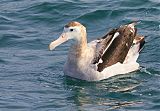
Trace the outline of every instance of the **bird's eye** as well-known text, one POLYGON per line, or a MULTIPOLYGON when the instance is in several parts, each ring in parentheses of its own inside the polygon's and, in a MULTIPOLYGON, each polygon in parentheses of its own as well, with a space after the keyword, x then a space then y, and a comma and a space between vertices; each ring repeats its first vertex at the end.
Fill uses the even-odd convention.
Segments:
POLYGON ((74 29, 70 29, 71 33, 73 30, 74 29))

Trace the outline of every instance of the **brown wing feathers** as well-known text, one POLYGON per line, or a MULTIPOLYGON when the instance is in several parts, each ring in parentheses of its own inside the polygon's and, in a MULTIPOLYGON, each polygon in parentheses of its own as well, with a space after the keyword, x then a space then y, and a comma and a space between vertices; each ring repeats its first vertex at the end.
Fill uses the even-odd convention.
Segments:
MULTIPOLYGON (((118 62, 123 63, 123 61, 124 61, 127 54, 132 44, 136 34, 136 29, 134 27, 135 24, 128 24, 130 25, 125 25, 111 31, 104 37, 102 38, 103 40, 102 44, 103 43, 105 42, 107 45, 108 43, 109 42, 112 37, 113 39, 114 34, 117 32, 119 33, 118 37, 116 37, 108 48, 105 52, 102 53, 104 54, 98 57, 101 58, 103 62, 98 64, 98 71, 103 71, 103 69, 114 64, 118 62)), ((106 48, 107 46, 108 45, 103 46, 106 48)), ((103 50, 104 52, 104 47, 103 50)))
POLYGON ((112 30, 104 36, 102 38, 98 39, 98 41, 97 45, 95 59, 94 57, 93 64, 95 64, 99 62, 99 61, 102 57, 104 53, 104 52, 108 46, 112 39, 114 34, 116 31, 116 29, 114 29, 112 30))

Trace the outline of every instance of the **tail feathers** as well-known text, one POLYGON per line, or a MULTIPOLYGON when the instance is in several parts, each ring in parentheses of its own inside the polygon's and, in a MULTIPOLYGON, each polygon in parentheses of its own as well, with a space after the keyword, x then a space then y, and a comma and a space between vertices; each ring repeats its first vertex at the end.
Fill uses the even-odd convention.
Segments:
POLYGON ((134 38, 133 44, 139 44, 137 43, 141 44, 139 46, 139 52, 143 49, 145 42, 144 36, 138 35, 136 35, 135 40, 134 38))
POLYGON ((140 41, 140 47, 139 52, 143 49, 145 42, 145 40, 144 39, 140 41))

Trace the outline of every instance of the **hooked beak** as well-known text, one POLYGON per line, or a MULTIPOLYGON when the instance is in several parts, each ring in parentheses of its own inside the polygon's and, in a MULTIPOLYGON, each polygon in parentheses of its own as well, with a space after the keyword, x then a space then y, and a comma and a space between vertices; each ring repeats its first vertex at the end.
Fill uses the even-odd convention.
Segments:
POLYGON ((60 37, 56 40, 51 42, 49 46, 49 50, 53 50, 54 49, 61 44, 67 41, 69 39, 67 38, 65 33, 62 33, 60 37))

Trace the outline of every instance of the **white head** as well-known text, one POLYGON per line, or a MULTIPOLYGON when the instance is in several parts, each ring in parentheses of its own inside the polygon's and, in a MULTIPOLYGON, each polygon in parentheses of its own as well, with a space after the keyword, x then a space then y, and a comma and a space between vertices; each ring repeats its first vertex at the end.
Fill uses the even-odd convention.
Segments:
POLYGON ((85 39, 86 37, 86 29, 83 25, 78 22, 71 22, 66 25, 65 26, 63 32, 58 39, 50 43, 49 48, 49 50, 53 50, 54 49, 59 45, 67 41, 68 40, 72 39, 76 41, 78 43, 80 43, 84 37, 85 39))

